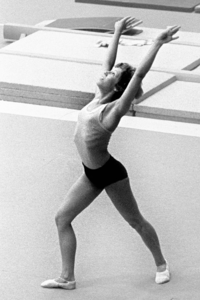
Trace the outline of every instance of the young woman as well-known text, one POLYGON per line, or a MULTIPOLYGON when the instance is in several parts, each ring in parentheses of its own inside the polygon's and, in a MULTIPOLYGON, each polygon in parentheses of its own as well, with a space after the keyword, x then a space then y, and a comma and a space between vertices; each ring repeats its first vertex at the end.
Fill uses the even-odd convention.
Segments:
POLYGON ((47 280, 41 284, 42 287, 49 288, 62 288, 70 290, 76 287, 74 272, 74 266, 76 247, 76 238, 71 224, 74 218, 86 208, 104 189, 111 200, 117 209, 127 222, 137 231, 152 254, 157 268, 155 279, 156 283, 164 283, 170 280, 170 276, 169 267, 162 253, 157 235, 154 229, 142 215, 131 190, 129 179, 126 169, 121 163, 111 156, 108 150, 108 144, 113 132, 117 127, 121 119, 128 111, 133 100, 139 98, 142 94, 141 84, 143 79, 149 70, 158 52, 162 45, 175 39, 174 34, 178 32, 180 26, 174 26, 165 30, 157 36, 148 53, 137 69, 133 69, 130 65, 122 63, 114 66, 116 58, 119 40, 123 30, 131 27, 134 21, 133 17, 126 17, 115 23, 115 31, 108 49, 107 56, 102 67, 102 73, 97 83, 96 93, 94 99, 80 111, 74 137, 75 142, 83 165, 84 171, 76 183, 72 186, 67 195, 65 201, 57 213, 56 220, 60 244, 62 260, 62 270, 61 275, 58 279, 47 280))

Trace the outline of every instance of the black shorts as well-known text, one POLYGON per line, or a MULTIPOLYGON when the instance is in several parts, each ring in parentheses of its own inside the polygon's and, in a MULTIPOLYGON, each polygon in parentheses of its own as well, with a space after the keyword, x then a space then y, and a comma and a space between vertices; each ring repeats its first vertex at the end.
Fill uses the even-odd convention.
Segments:
POLYGON ((109 160, 101 167, 96 169, 91 169, 87 167, 83 164, 85 173, 88 178, 92 183, 95 187, 103 189, 107 186, 116 182, 124 179, 128 177, 128 176, 127 172, 125 168, 121 163, 111 156, 110 156, 109 160))

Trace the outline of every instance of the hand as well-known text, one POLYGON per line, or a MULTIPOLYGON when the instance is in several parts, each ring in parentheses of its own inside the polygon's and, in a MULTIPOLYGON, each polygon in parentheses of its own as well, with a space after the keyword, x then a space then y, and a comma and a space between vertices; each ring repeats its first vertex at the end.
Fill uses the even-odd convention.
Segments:
POLYGON ((119 31, 121 33, 125 30, 130 28, 131 29, 133 24, 135 23, 136 18, 128 16, 129 17, 124 17, 124 18, 120 20, 115 23, 115 31, 119 31))
POLYGON ((166 29, 161 33, 159 34, 155 40, 157 42, 161 44, 167 43, 172 41, 178 38, 179 37, 174 37, 174 33, 175 34, 179 31, 180 27, 181 26, 173 25, 175 26, 171 26, 166 29))

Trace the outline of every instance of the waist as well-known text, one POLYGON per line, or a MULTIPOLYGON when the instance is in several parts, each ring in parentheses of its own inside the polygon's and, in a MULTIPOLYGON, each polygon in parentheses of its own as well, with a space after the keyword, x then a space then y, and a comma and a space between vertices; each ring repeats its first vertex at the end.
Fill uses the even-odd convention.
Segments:
POLYGON ((105 149, 101 151, 98 149, 96 149, 92 151, 85 151, 85 149, 81 148, 82 149, 77 148, 78 152, 83 164, 87 167, 91 169, 96 169, 102 166, 107 162, 110 157, 110 156, 109 152, 105 149))
POLYGON ((74 140, 77 150, 82 161, 86 166, 92 169, 94 169, 102 166, 108 159, 110 155, 108 151, 108 143, 100 143, 96 142, 88 143, 82 139, 78 139, 80 138, 74 140))

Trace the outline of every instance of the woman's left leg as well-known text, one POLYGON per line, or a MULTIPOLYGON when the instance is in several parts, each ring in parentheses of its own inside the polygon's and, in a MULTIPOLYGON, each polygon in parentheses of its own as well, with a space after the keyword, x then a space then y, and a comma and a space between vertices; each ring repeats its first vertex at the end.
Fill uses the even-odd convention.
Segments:
POLYGON ((151 224, 144 219, 139 210, 138 206, 131 190, 130 184, 128 178, 122 180, 110 185, 106 187, 106 191, 108 195, 117 209, 124 218, 140 235, 144 242, 151 252, 154 258, 157 267, 157 271, 160 272, 164 271, 166 268, 166 262, 161 251, 159 242, 158 237, 155 230, 151 224))

